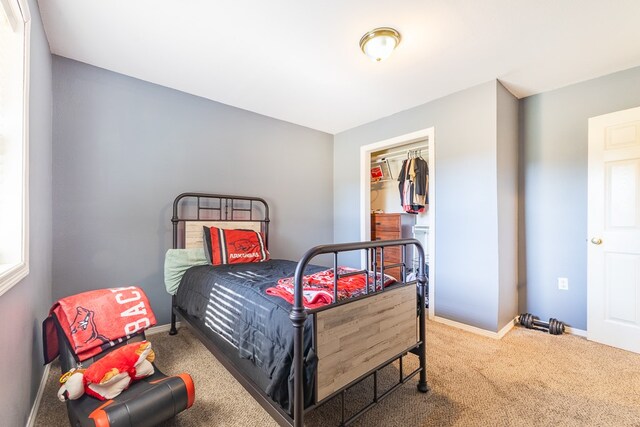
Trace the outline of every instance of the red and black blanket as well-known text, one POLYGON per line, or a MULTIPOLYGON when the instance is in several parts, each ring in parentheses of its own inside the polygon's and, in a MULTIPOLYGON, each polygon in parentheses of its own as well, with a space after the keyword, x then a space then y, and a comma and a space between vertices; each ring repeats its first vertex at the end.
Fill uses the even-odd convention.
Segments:
MULTIPOLYGON (((311 275, 303 276, 303 303, 305 307, 311 309, 333 303, 334 287, 334 274, 333 269, 328 269, 311 275)), ((338 300, 349 298, 365 294, 366 290, 365 283, 367 282, 366 275, 364 273, 345 277, 339 277, 337 284, 338 290, 338 300)), ((264 291, 269 295, 278 296, 293 304, 294 300, 294 285, 295 281, 293 277, 288 277, 278 280, 277 286, 268 288, 264 291)), ((376 289, 380 290, 383 285, 385 287, 396 281, 392 276, 386 275, 383 284, 378 273, 377 278, 376 289)), ((338 276, 359 270, 353 268, 340 266, 338 268, 338 276)), ((368 273, 369 290, 373 292, 373 287, 374 275, 372 271, 368 273)))
POLYGON ((137 286, 94 290, 78 294, 61 299, 52 306, 49 316, 43 323, 43 348, 45 364, 51 363, 59 354, 59 345, 56 331, 54 315, 58 321, 79 361, 85 360, 122 341, 131 337, 156 324, 156 319, 145 293, 137 286))

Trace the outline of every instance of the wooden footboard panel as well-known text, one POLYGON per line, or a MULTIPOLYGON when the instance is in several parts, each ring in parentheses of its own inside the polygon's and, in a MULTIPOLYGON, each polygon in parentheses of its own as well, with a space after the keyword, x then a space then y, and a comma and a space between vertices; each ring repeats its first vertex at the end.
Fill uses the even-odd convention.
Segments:
POLYGON ((416 345, 418 338, 416 318, 417 296, 415 286, 406 286, 395 289, 391 289, 376 295, 316 313, 316 353, 318 358, 317 379, 317 400, 320 401, 404 351, 416 345))

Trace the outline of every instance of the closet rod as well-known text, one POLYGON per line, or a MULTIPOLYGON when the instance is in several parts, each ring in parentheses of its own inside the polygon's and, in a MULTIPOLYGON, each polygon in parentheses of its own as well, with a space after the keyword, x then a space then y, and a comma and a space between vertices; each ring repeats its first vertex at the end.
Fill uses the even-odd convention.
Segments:
POLYGON ((387 153, 381 154, 374 156, 372 156, 371 161, 373 162, 378 161, 384 159, 390 159, 395 158, 406 157, 410 151, 418 151, 425 150, 425 153, 428 149, 428 144, 425 145, 417 146, 406 149, 394 151, 387 153))

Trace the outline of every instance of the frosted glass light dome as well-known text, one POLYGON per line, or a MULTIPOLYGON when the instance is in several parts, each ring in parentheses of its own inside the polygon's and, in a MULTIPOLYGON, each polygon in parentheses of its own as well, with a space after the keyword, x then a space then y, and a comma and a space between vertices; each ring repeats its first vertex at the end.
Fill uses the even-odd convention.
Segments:
POLYGON ((372 60, 378 62, 387 59, 400 42, 401 38, 400 34, 395 29, 387 27, 380 27, 382 28, 377 28, 365 34, 360 41, 360 46, 363 52, 372 60))

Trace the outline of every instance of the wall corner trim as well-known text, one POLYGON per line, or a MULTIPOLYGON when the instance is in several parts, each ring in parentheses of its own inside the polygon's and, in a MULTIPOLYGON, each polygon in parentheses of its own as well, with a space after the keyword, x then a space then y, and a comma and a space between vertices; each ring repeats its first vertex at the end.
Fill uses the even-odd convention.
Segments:
POLYGON ((32 407, 29 416, 27 420, 26 427, 33 427, 35 424, 35 422, 40 405, 46 384, 50 371, 51 364, 45 366, 39 387, 32 407))
POLYGON ((515 325, 515 322, 516 318, 515 318, 510 321, 501 329, 497 332, 497 338, 500 339, 506 335, 515 325))

